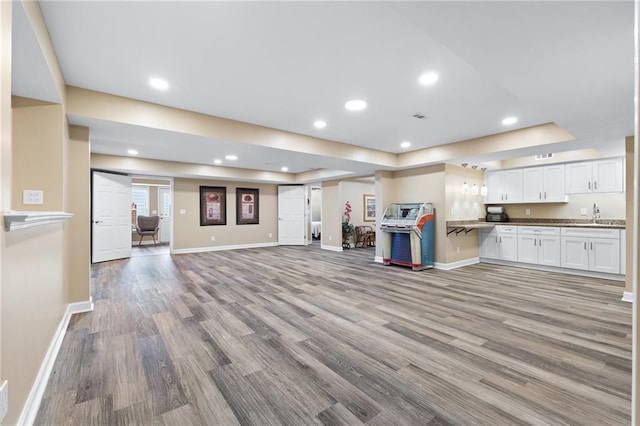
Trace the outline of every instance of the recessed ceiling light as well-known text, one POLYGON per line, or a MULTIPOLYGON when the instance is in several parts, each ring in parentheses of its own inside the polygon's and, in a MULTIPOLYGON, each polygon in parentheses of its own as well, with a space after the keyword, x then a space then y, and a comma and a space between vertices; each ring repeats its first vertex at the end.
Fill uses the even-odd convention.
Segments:
POLYGON ((283 172, 287 172, 289 170, 288 167, 284 166, 281 168, 282 173, 283 172))
POLYGON ((435 83, 438 79, 439 77, 437 73, 433 72, 428 72, 421 75, 418 80, 421 85, 431 85, 435 83))
POLYGON ((412 144, 408 141, 404 141, 399 145, 403 148, 409 148, 411 145, 412 144))
POLYGON ((159 78, 152 78, 149 80, 149 84, 154 88, 158 90, 166 90, 169 88, 169 84, 166 80, 159 78))
POLYGON ((218 165, 221 164, 222 164, 222 160, 220 159, 215 159, 214 158, 213 163, 218 165))
POLYGON ((502 124, 505 125, 510 125, 515 124, 518 120, 518 118, 513 116, 509 117, 507 117, 502 120, 502 124))
POLYGON ((138 155, 138 151, 134 149, 130 149, 126 152, 128 152, 128 154, 133 155, 138 155))
POLYGON ((315 128, 321 129, 326 127, 327 124, 326 121, 322 120, 316 120, 313 124, 315 128))
POLYGON ((239 158, 235 155, 227 155, 226 154, 225 159, 232 161, 234 161, 238 159, 239 158))
POLYGON ((364 109, 367 107, 367 103, 363 100, 359 100, 355 99, 357 100, 351 100, 345 103, 345 107, 347 110, 354 111, 359 111, 364 109))

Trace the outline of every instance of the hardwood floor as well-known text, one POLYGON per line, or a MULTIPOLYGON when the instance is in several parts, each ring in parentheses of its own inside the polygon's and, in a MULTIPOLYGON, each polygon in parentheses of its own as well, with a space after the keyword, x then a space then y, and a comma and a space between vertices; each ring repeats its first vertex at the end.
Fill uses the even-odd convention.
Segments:
POLYGON ((93 267, 94 312, 73 316, 35 423, 45 425, 155 424, 162 425, 277 425, 358 425, 505 425, 519 424, 630 425, 631 361, 631 304, 621 302, 622 283, 485 264, 450 271, 432 270, 416 272, 406 268, 373 264, 374 249, 355 249, 340 253, 309 247, 278 247, 197 254, 146 256, 99 264, 93 267))

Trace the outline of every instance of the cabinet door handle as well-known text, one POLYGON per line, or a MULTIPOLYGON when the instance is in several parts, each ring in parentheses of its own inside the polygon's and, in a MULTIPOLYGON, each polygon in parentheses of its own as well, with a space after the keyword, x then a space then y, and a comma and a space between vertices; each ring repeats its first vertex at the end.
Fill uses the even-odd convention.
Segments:
POLYGON ((542 194, 540 191, 539 195, 539 199, 542 199, 542 194))
POLYGON ((584 242, 584 247, 585 251, 587 248, 587 244, 588 243, 584 242))
POLYGON ((501 235, 499 238, 499 242, 501 243, 502 242, 501 235))
POLYGON ((539 244, 537 244, 541 247, 542 246, 542 242, 540 238, 539 240, 539 244))
POLYGON ((593 250, 593 244, 591 241, 590 246, 590 250, 593 250))
POLYGON ((498 236, 495 237, 495 242, 498 243, 498 236))
POLYGON ((534 241, 534 246, 537 246, 537 242, 535 238, 534 241))
POLYGON ((588 189, 591 190, 591 182, 588 182, 588 189))
POLYGON ((505 196, 505 200, 508 200, 508 193, 506 193, 505 196))
POLYGON ((597 181, 594 181, 593 184, 594 190, 598 189, 597 188, 597 181))
POLYGON ((547 197, 547 194, 545 190, 544 194, 544 198, 546 201, 547 197))

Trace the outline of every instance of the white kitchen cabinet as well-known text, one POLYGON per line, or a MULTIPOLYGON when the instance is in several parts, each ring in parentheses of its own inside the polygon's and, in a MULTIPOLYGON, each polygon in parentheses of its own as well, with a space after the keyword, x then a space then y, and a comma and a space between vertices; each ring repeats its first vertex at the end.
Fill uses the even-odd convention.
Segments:
POLYGON ((551 266, 560 266, 561 262, 560 249, 560 228, 554 227, 518 227, 518 246, 517 250, 519 262, 551 266))
POLYGON ((480 244, 480 257, 492 259, 496 259, 513 261, 517 261, 517 227, 513 226, 496 225, 493 229, 482 229, 480 235, 481 239, 480 244))
POLYGON ((549 166, 525 168, 522 172, 522 202, 566 202, 567 198, 565 192, 565 166, 561 164, 549 166))
POLYGON ((522 202, 522 186, 523 180, 522 173, 522 169, 509 169, 511 170, 491 171, 486 173, 485 183, 487 187, 487 195, 485 199, 485 204, 506 203, 511 203, 522 202))
POLYGON ((620 245, 620 231, 616 229, 561 228, 561 267, 614 274, 621 274, 620 245))
POLYGON ((567 194, 576 193, 593 193, 622 192, 624 187, 623 164, 622 158, 615 158, 600 160, 565 164, 565 190, 567 194))

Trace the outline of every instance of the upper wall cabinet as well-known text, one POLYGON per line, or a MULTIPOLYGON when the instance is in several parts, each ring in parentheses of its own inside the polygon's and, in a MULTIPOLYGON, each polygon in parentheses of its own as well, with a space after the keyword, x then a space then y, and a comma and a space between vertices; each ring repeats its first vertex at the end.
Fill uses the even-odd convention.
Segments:
POLYGON ((486 177, 487 195, 485 199, 485 204, 506 203, 515 203, 522 202, 522 196, 523 180, 522 169, 513 169, 511 170, 495 171, 487 172, 486 177))
POLYGON ((565 191, 565 168, 564 164, 539 167, 524 168, 522 178, 523 184, 522 201, 527 203, 546 202, 567 202, 568 200, 565 191))
POLYGON ((623 164, 622 158, 614 158, 610 159, 566 164, 566 193, 570 194, 575 193, 591 193, 622 192, 624 187, 623 184, 624 179, 623 164))

